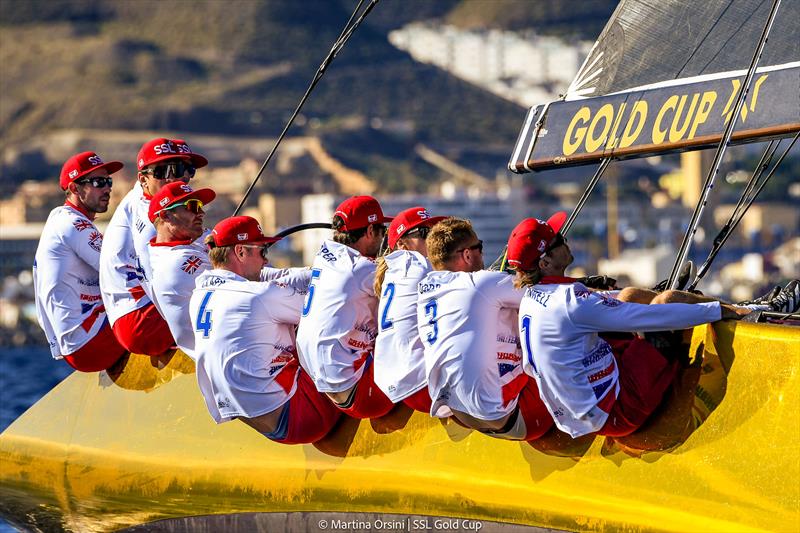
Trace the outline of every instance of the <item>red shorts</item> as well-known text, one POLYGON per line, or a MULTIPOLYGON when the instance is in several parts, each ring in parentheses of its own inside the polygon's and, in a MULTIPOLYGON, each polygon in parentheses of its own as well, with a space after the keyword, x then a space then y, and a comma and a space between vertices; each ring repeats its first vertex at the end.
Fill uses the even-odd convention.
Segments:
POLYGON ((529 378, 524 388, 522 389, 518 398, 518 404, 519 414, 522 415, 526 425, 526 434, 525 441, 529 441, 537 439, 544 435, 554 424, 553 419, 540 397, 538 387, 534 378, 529 378))
POLYGON ((403 403, 412 409, 426 414, 430 414, 432 402, 427 386, 402 400, 403 403))
POLYGON ((341 411, 354 418, 361 419, 375 418, 380 417, 388 413, 394 406, 393 402, 386 396, 374 382, 373 364, 370 356, 363 366, 365 366, 362 377, 358 382, 354 393, 354 397, 350 406, 346 408, 338 407, 341 411))
POLYGON ((113 331, 120 344, 133 353, 155 356, 160 355, 175 346, 175 342, 166 322, 152 302, 145 306, 129 313, 116 320, 113 325, 113 331))
POLYGON ((315 442, 326 436, 340 418, 341 412, 326 395, 318 392, 309 376, 303 369, 299 369, 298 379, 296 392, 285 406, 281 419, 285 415, 288 419, 287 431, 285 437, 273 440, 285 444, 302 444, 315 442))
POLYGON ((111 329, 106 321, 96 335, 86 344, 78 350, 69 355, 64 356, 64 360, 73 368, 79 371, 86 372, 95 372, 107 369, 115 363, 120 357, 126 353, 126 349, 120 345, 111 329))
POLYGON ((641 426, 662 402, 665 393, 675 378, 679 369, 678 361, 669 361, 655 348, 643 339, 635 338, 631 340, 609 341, 619 369, 620 393, 615 399, 612 390, 597 406, 609 413, 607 421, 598 433, 605 436, 620 437, 631 434, 641 426))

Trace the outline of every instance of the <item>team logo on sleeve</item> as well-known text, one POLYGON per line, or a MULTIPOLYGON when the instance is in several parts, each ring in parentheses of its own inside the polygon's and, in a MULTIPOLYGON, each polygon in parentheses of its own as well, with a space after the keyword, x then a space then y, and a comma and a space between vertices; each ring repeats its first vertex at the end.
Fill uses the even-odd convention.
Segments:
POLYGON ((192 255, 182 264, 181 269, 185 272, 189 274, 194 274, 197 270, 203 263, 202 259, 198 256, 192 255))
POLYGON ((102 240, 102 234, 98 231, 94 230, 89 236, 89 240, 88 243, 91 248, 98 252, 102 251, 101 250, 102 240))
POLYGON ((73 221, 73 225, 77 231, 82 231, 88 228, 89 228, 93 227, 93 223, 91 221, 84 219, 75 219, 77 220, 73 221))

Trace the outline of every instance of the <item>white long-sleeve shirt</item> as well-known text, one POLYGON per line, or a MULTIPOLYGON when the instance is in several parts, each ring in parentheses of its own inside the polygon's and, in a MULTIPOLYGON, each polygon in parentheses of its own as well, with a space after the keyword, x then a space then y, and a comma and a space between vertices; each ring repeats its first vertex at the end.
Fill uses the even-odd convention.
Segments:
POLYGON ((77 351, 92 339, 102 327, 106 318, 100 293, 98 272, 103 236, 88 217, 70 204, 54 208, 48 217, 37 248, 33 270, 37 318, 45 333, 53 358, 60 359, 77 351))
POLYGON ((374 379, 376 384, 392 402, 397 403, 427 386, 425 367, 424 347, 417 328, 417 290, 418 284, 432 268, 426 258, 417 252, 397 250, 384 257, 387 267, 383 281, 378 310, 378 322, 379 330, 376 340, 374 358, 374 379))
POLYGON ((506 273, 485 271, 471 273, 461 272, 435 271, 429 273, 418 285, 417 316, 419 333, 423 343, 429 392, 433 401, 431 415, 437 417, 451 416, 453 410, 463 412, 477 419, 489 421, 500 419, 513 411, 516 406, 519 391, 527 380, 523 372, 516 323, 516 312, 523 293, 513 287, 513 278, 506 273))
POLYGON ((594 292, 579 283, 572 284, 536 285, 527 289, 520 305, 519 327, 522 338, 524 371, 536 379, 541 396, 559 429, 575 437, 601 430, 608 416, 596 405, 608 394, 619 395, 619 370, 609 344, 597 335, 600 331, 656 331, 686 328, 721 319, 721 310, 719 302, 695 304, 669 304, 647 305, 623 302, 600 292, 594 292))

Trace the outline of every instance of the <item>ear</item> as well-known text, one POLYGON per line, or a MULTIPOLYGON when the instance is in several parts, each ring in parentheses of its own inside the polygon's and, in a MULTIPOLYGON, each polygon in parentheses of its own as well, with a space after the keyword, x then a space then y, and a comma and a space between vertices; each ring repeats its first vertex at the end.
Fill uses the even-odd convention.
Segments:
POLYGON ((138 172, 137 175, 137 179, 142 186, 144 186, 145 185, 146 175, 140 172, 138 172))
POLYGON ((545 255, 543 255, 539 260, 539 265, 540 269, 547 268, 551 263, 551 261, 549 257, 545 255))

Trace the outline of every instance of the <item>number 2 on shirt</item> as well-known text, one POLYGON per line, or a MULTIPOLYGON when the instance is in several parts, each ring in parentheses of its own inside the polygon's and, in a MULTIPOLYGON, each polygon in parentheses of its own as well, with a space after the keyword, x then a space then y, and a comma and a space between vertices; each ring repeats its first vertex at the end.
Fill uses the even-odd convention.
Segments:
POLYGON ((437 312, 437 302, 434 298, 426 304, 425 309, 425 314, 429 319, 428 324, 432 326, 432 331, 427 334, 427 340, 430 345, 432 345, 436 342, 438 335, 437 312))
POLYGON ((531 315, 526 315, 522 317, 521 324, 521 332, 524 340, 523 347, 523 351, 535 374, 539 375, 538 370, 534 362, 531 347, 530 335, 531 315))
POLYGON ((308 292, 302 312, 302 316, 307 316, 311 306, 314 294, 315 289, 314 282, 320 277, 321 271, 320 269, 314 268, 311 273, 311 278, 308 289, 308 292))
POLYGON ((393 321, 388 318, 389 309, 391 305, 395 292, 395 283, 389 282, 383 292, 383 295, 386 299, 386 303, 382 314, 380 326, 381 331, 393 328, 393 321))
POLYGON ((207 291, 201 303, 196 320, 196 331, 203 332, 203 338, 208 338, 212 326, 211 317, 211 310, 206 310, 207 305, 212 294, 212 291, 207 291))

